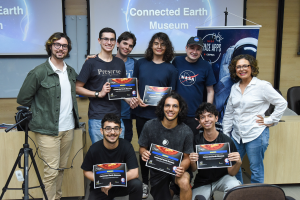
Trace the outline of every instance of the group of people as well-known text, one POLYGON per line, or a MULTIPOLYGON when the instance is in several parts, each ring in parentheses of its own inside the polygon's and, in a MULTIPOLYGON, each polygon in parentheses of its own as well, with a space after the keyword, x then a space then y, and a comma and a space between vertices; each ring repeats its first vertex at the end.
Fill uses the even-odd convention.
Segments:
POLYGON ((117 38, 114 29, 104 28, 100 31, 98 41, 101 47, 100 53, 87 59, 78 76, 73 68, 67 65, 64 60, 73 47, 69 38, 65 33, 54 33, 45 44, 49 59, 29 72, 20 90, 17 100, 19 104, 31 107, 33 118, 29 125, 30 129, 36 133, 36 138, 42 157, 45 161, 43 181, 48 198, 52 200, 61 198, 61 188, 64 168, 66 167, 74 135, 74 129, 79 127, 79 117, 76 98, 76 93, 88 97, 90 101, 88 113, 89 132, 92 143, 81 166, 86 177, 91 180, 89 199, 111 199, 129 194, 129 200, 147 198, 149 194, 149 170, 151 188, 150 192, 154 199, 171 199, 174 194, 180 195, 180 199, 193 199, 199 194, 210 200, 215 190, 221 190, 225 194, 231 188, 243 183, 240 169, 243 157, 247 153, 250 162, 251 182, 261 184, 264 180, 263 158, 268 145, 269 133, 268 127, 278 123, 287 105, 283 97, 273 89, 271 83, 257 79, 258 71, 256 59, 249 55, 240 55, 233 59, 229 67, 231 78, 236 82, 232 87, 223 120, 223 130, 217 130, 215 124, 218 120, 218 111, 213 104, 214 98, 213 86, 216 82, 213 71, 209 63, 200 59, 204 41, 199 37, 192 37, 186 42, 186 56, 175 56, 172 43, 167 34, 160 32, 153 35, 145 52, 145 56, 137 61, 129 56, 137 42, 134 34, 126 31, 117 38), (195 145, 221 143, 229 143, 231 152, 227 159, 232 162, 232 166, 227 168, 199 169, 191 189, 191 180, 197 168, 198 155, 195 151, 195 145), (103 163, 127 163, 127 187, 114 187, 110 186, 94 189, 93 165, 103 163), (156 144, 179 151, 183 153, 181 164, 176 170, 175 176, 144 166, 151 154, 149 148, 152 144, 156 144), (109 101, 110 84, 106 82, 108 78, 127 78, 137 78, 138 85, 137 98, 109 101), (146 85, 161 87, 172 87, 173 91, 162 98, 157 106, 148 106, 142 101, 146 85), (132 117, 136 118, 136 126, 140 148, 139 153, 142 182, 138 179, 138 163, 131 142, 133 136, 132 129, 132 117), (264 114, 271 102, 276 108, 269 118, 265 118, 264 114), (111 54, 117 44, 117 56, 111 54), (207 99, 203 99, 205 93, 207 93, 207 99))

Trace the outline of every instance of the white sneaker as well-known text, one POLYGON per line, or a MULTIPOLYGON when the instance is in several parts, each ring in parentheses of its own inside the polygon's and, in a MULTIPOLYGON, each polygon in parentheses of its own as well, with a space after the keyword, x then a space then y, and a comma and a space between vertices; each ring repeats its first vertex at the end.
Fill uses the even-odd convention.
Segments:
POLYGON ((148 198, 149 194, 148 195, 149 191, 148 185, 143 183, 143 194, 142 198, 144 199, 148 198))

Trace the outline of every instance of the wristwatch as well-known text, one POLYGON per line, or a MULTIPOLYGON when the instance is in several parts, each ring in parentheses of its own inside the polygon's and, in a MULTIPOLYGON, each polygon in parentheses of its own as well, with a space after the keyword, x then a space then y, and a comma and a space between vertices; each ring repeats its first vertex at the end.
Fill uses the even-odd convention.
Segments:
POLYGON ((95 97, 98 98, 100 97, 98 97, 99 93, 99 92, 96 91, 95 93, 95 97))

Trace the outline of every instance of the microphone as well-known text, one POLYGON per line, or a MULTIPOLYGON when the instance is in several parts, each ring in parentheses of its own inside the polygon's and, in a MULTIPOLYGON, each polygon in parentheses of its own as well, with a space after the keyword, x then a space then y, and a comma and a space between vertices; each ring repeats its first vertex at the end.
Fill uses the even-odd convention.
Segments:
POLYGON ((206 200, 206 198, 202 195, 196 195, 196 196, 194 200, 206 200))

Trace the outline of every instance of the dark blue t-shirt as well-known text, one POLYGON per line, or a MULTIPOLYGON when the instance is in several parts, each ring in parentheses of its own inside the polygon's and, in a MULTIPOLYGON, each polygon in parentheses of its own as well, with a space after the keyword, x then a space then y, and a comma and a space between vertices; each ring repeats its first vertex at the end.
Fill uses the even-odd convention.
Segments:
MULTIPOLYGON (((126 78, 126 73, 124 61, 114 56, 112 62, 106 62, 102 60, 97 56, 96 58, 92 58, 88 60, 84 63, 80 73, 77 78, 78 81, 85 83, 84 87, 89 90, 94 91, 101 91, 103 86, 107 81, 108 78, 126 78)), ((108 94, 103 98, 88 97, 90 101, 88 115, 89 119, 99 119, 99 120, 103 118, 105 114, 109 113, 113 113, 120 116, 121 112, 121 100, 108 100, 108 94)))
MULTIPOLYGON (((137 61, 135 65, 133 76, 134 77, 138 79, 138 88, 139 94, 141 99, 143 99, 145 87, 146 85, 160 87, 172 87, 172 90, 175 90, 176 84, 177 75, 177 71, 173 65, 169 63, 164 62, 160 64, 157 64, 152 61, 149 61, 144 58, 142 58, 137 61)), ((150 119, 156 118, 155 112, 156 106, 149 106, 144 108, 140 107, 136 109, 134 109, 135 113, 137 116, 145 118, 150 119)))
POLYGON ((193 63, 190 63, 185 60, 185 56, 179 56, 174 59, 172 63, 178 70, 178 79, 176 87, 177 92, 183 97, 188 105, 188 112, 187 117, 194 117, 196 111, 199 106, 203 101, 203 94, 205 87, 210 86, 216 83, 215 77, 211 66, 208 62, 203 60, 204 59, 199 58, 197 62, 193 63))

